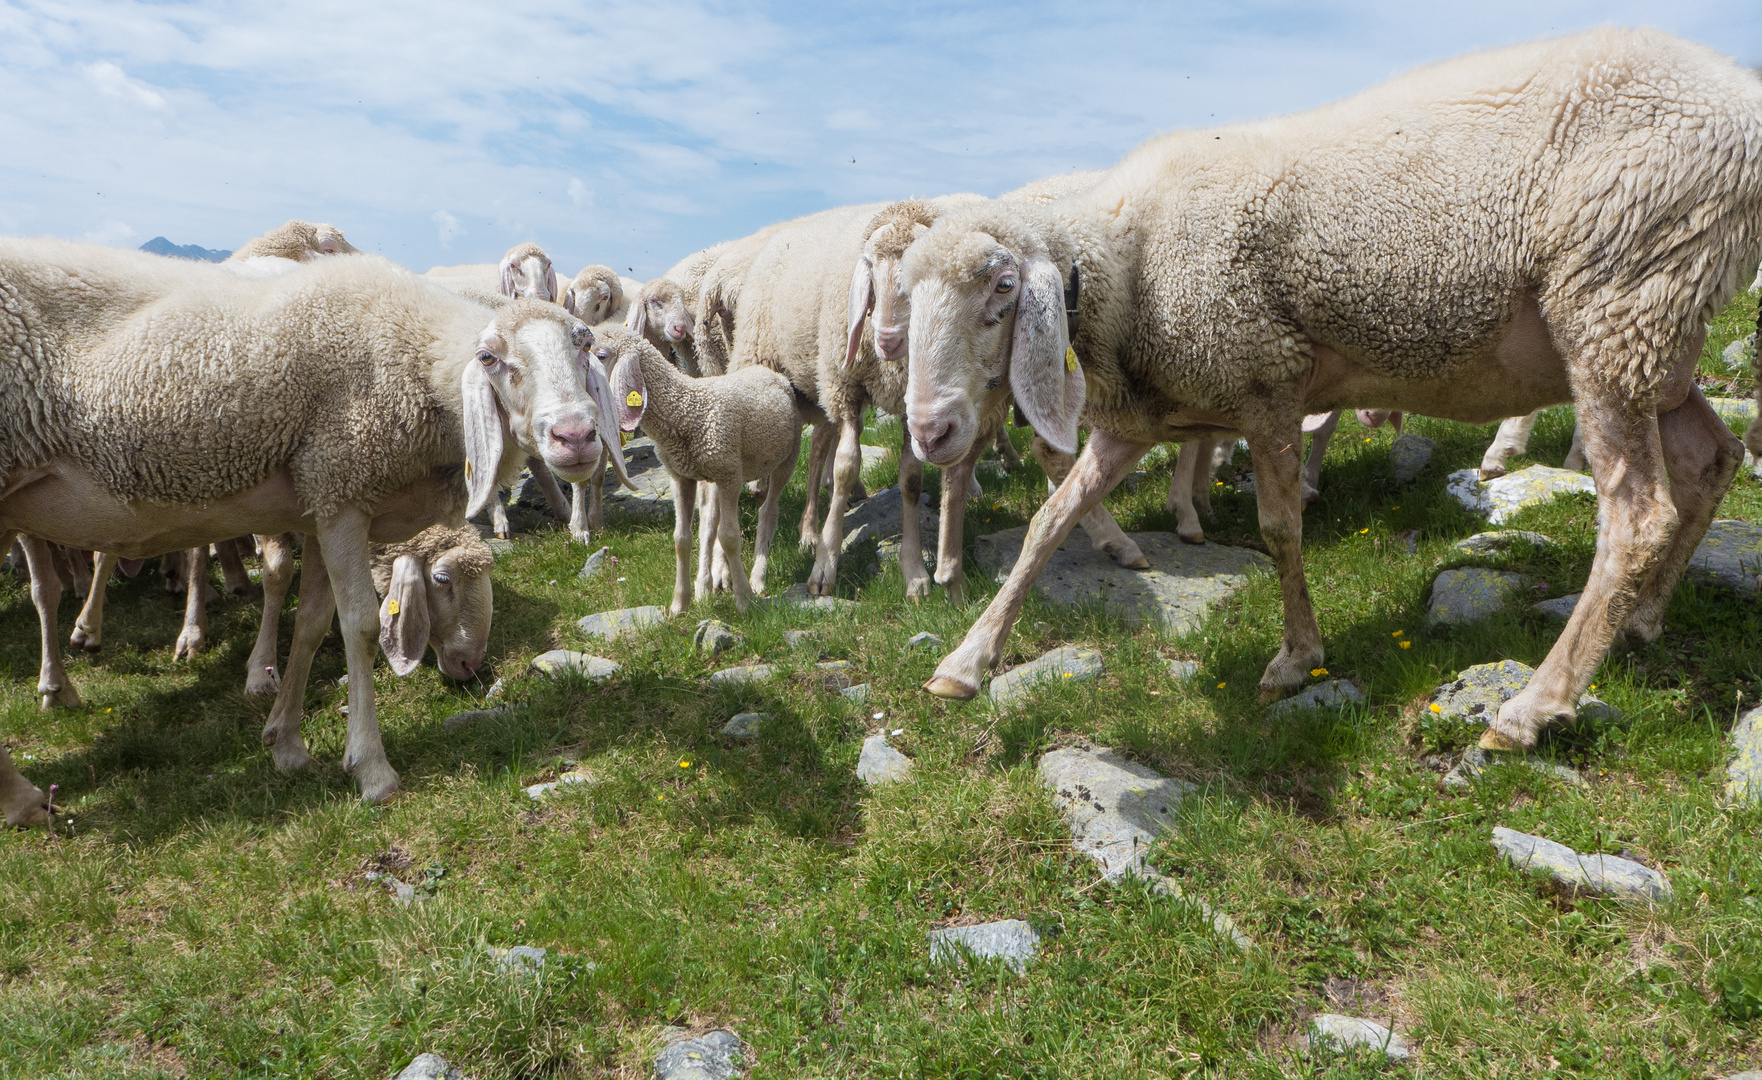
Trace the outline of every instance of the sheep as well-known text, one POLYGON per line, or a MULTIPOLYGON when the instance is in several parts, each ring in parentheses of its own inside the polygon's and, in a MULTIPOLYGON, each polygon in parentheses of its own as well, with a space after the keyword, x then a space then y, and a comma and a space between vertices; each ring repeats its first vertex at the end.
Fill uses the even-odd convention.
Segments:
MULTIPOLYGON (((1533 427, 1541 411, 1537 409, 1523 416, 1509 417, 1502 421, 1492 442, 1485 453, 1478 471, 1481 480, 1490 480, 1506 474, 1510 458, 1526 452, 1533 427)), ((1586 468, 1584 445, 1581 429, 1575 424, 1572 442, 1563 464, 1564 468, 1575 471, 1581 471, 1586 468)))
POLYGON ((10 755, 4 747, 0 745, 0 817, 8 827, 27 828, 49 821, 51 810, 49 796, 19 773, 10 755))
POLYGON ((1527 687, 1502 706, 1482 742, 1491 747, 1533 746, 1541 728, 1575 716, 1577 700, 1616 635, 1634 643, 1656 639, 1671 592, 1741 461, 1742 449, 1692 382, 1705 324, 1749 278, 1762 251, 1762 82, 1709 50, 1660 32, 1604 30, 1438 63, 1347 100, 1297 117, 1158 137, 1133 152, 1090 189, 1040 208, 1002 203, 947 213, 908 252, 903 275, 912 297, 907 423, 919 453, 932 463, 960 461, 1005 392, 1059 450, 1074 450, 1079 416, 1092 430, 1076 468, 1036 516, 1010 578, 926 688, 941 697, 973 697, 1039 571, 1071 526, 1157 442, 1240 429, 1254 459, 1261 527, 1284 590, 1284 644, 1259 681, 1263 701, 1292 693, 1324 656, 1302 569, 1298 458, 1303 414, 1350 405, 1396 408, 1479 423, 1574 400, 1599 493, 1600 539, 1592 572, 1573 616, 1527 687), (1075 264, 1082 268, 1081 330, 1067 343, 1062 292, 1075 264))
POLYGON ((341 231, 328 224, 308 222, 294 219, 247 242, 228 256, 226 263, 241 263, 263 258, 270 258, 301 262, 324 256, 360 253, 358 249, 348 242, 341 231))
MULTIPOLYGON (((425 282, 375 256, 320 260, 275 278, 246 281, 213 266, 61 241, 0 239, 0 318, 7 359, 0 374, 0 528, 25 534, 27 555, 44 540, 138 557, 250 533, 305 532, 310 552, 320 552, 341 613, 349 671, 349 727, 344 763, 367 800, 384 799, 399 785, 379 739, 371 671, 377 644, 368 541, 395 542, 438 520, 454 526, 484 506, 527 456, 537 455, 570 480, 584 476, 612 435, 609 386, 588 353, 592 331, 554 304, 518 299, 495 311, 425 282)), ((62 666, 54 625, 59 586, 48 566, 42 590, 32 583, 45 645, 39 692, 48 704, 76 697, 62 666)), ((263 734, 279 768, 298 768, 310 760, 298 733, 272 721, 263 734)))
POLYGON ((632 303, 641 291, 642 285, 632 279, 622 277, 609 267, 596 264, 584 268, 564 287, 556 302, 592 327, 602 323, 625 320, 632 303))
POLYGON ((701 599, 708 595, 712 544, 719 544, 730 569, 737 611, 747 612, 753 594, 762 594, 781 496, 799 454, 801 422, 790 383, 782 374, 751 366, 725 375, 691 378, 664 359, 658 349, 634 331, 613 327, 601 332, 594 353, 608 370, 620 428, 628 432, 642 424, 672 480, 675 514, 676 581, 671 610, 677 616, 692 603, 690 568, 691 529, 699 482, 714 486, 715 498, 706 502, 696 594, 701 599), (744 482, 761 476, 769 481, 760 513, 751 580, 741 574, 738 498, 744 482))

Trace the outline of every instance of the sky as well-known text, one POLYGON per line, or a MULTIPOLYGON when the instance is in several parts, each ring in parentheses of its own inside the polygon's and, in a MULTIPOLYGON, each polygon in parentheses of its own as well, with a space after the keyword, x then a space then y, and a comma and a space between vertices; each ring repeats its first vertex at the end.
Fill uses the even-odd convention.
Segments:
POLYGON ((1606 24, 1659 26, 1762 66, 1762 4, 1756 0, 1551 2, 1077 3, 958 4, 719 3, 696 0, 557 2, 187 2, 183 0, 0 1, 0 232, 136 246, 154 236, 228 250, 291 217, 334 223, 358 246, 414 267, 495 260, 515 242, 539 241, 564 273, 596 261, 646 280, 701 247, 837 204, 965 191, 994 194, 1058 172, 1106 166, 1156 132, 1278 115, 1335 100, 1414 66, 1474 50, 1606 24))

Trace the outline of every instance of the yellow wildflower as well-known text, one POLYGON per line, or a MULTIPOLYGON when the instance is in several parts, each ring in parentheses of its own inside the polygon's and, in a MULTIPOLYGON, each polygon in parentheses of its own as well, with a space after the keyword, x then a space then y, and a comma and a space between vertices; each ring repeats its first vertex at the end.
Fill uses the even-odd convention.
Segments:
POLYGON ((1391 636, 1398 638, 1404 635, 1404 631, 1399 629, 1392 632, 1391 636))
POLYGON ((683 759, 678 762, 679 767, 683 769, 687 769, 691 767, 691 761, 687 759, 683 759))
POLYGON ((1360 530, 1360 535, 1366 534, 1370 531, 1368 527, 1360 530))
POLYGON ((1409 641, 1401 641, 1397 643, 1401 649, 1405 650, 1411 648, 1412 643, 1409 641))
POLYGON ((1328 674, 1328 670, 1324 667, 1318 667, 1310 670, 1310 675, 1313 677, 1319 677, 1328 674))
POLYGON ((1225 688, 1227 684, 1224 682, 1220 682, 1216 687, 1221 690, 1225 688))
POLYGON ((1442 713, 1442 706, 1435 702, 1430 704, 1429 708, 1434 713, 1442 713))

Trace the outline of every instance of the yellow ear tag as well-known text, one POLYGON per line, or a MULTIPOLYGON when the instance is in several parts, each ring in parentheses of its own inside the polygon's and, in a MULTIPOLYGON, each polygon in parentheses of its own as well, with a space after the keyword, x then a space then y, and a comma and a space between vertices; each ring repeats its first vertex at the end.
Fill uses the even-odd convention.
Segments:
POLYGON ((620 431, 620 443, 621 447, 628 444, 630 440, 630 433, 628 432, 620 431))
POLYGON ((400 613, 400 605, 396 599, 392 599, 387 602, 387 610, 389 614, 395 616, 400 613))
POLYGON ((632 390, 627 394, 626 401, 627 407, 634 408, 640 408, 643 404, 643 397, 639 392, 632 390))
POLYGON ((1073 373, 1077 371, 1079 366, 1078 360, 1073 347, 1068 346, 1065 356, 1065 368, 1068 373, 1073 373))

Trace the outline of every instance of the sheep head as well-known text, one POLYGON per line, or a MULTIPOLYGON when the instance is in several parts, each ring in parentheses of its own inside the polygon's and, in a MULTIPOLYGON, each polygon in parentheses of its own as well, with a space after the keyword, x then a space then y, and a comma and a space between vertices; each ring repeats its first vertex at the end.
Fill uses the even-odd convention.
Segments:
POLYGON ((559 296, 557 277, 549 257, 538 245, 529 242, 514 246, 504 255, 499 265, 500 289, 503 295, 512 298, 534 299, 556 302, 559 296))
POLYGON ((402 676, 416 669, 429 646, 435 650, 439 670, 459 682, 473 677, 485 655, 492 617, 493 597, 490 575, 494 555, 470 525, 457 530, 435 525, 404 544, 391 545, 385 554, 391 558, 389 568, 376 558, 375 577, 383 596, 380 612, 380 643, 395 674, 402 676))
POLYGON ((924 461, 945 467, 969 454, 984 416, 999 410, 1011 395, 1037 433, 1058 450, 1075 453, 1084 389, 1082 369, 1069 349, 1063 286, 1072 272, 1074 248, 1067 231, 1043 210, 1023 204, 993 204, 945 213, 906 253, 902 266, 902 288, 909 293, 911 313, 908 337, 907 427, 916 454, 924 461))
POLYGON ((622 286, 618 275, 609 266, 591 265, 581 270, 564 289, 558 303, 591 326, 606 321, 622 304, 622 286))
POLYGON ((254 258, 269 257, 286 259, 297 262, 308 261, 325 256, 358 253, 358 249, 349 243, 339 229, 326 223, 314 223, 293 219, 249 241, 228 257, 228 262, 241 262, 254 258))
POLYGON ((684 292, 678 284, 663 276, 648 282, 626 316, 626 327, 649 339, 664 356, 667 347, 692 337, 695 327, 695 321, 688 307, 684 292))
POLYGON ((884 361, 899 361, 905 357, 910 308, 908 295, 900 289, 900 263, 911 244, 926 233, 940 212, 934 205, 923 200, 903 200, 884 209, 871 220, 862 253, 853 272, 847 311, 847 350, 844 363, 848 369, 859 351, 865 318, 873 318, 875 353, 884 361))
POLYGON ((641 364, 645 357, 656 363, 664 362, 658 349, 650 342, 630 329, 608 328, 599 338, 594 348, 596 358, 607 373, 611 387, 618 428, 626 432, 634 431, 640 425, 648 403, 648 395, 641 364))
POLYGON ((498 487, 507 436, 528 456, 540 458, 562 481, 586 483, 604 450, 610 453, 622 479, 624 474, 610 391, 604 371, 591 352, 595 336, 585 323, 556 305, 535 300, 516 300, 501 308, 477 341, 474 360, 465 366, 461 375, 467 463, 468 517, 481 511, 498 487))

